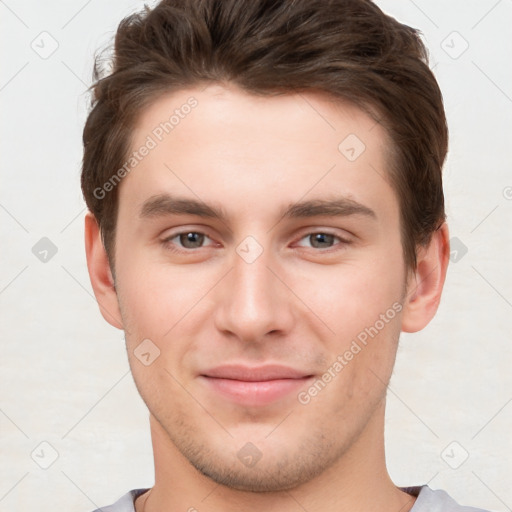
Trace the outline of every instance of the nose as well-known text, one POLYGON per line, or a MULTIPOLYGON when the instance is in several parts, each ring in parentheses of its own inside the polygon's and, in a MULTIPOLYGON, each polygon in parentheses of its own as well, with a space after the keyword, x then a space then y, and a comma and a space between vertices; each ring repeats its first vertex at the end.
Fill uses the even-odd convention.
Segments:
POLYGON ((222 286, 217 289, 216 305, 214 314, 216 327, 223 333, 239 339, 244 342, 259 342, 267 339, 271 333, 274 337, 278 334, 282 335, 289 332, 294 324, 295 318, 293 312, 293 294, 287 286, 285 272, 279 266, 268 250, 264 250, 254 261, 245 257, 242 252, 233 254, 233 264, 232 269, 222 281, 222 286))

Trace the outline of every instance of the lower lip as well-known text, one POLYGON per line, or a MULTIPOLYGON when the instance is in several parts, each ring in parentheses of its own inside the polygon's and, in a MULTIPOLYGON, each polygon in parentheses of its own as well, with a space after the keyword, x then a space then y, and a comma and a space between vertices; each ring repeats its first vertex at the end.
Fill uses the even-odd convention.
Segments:
POLYGON ((279 400, 295 392, 296 393, 313 379, 313 377, 307 377, 295 379, 280 379, 265 381, 243 381, 230 379, 216 378, 202 376, 202 379, 216 392, 236 403, 255 406, 260 405, 266 405, 279 400))

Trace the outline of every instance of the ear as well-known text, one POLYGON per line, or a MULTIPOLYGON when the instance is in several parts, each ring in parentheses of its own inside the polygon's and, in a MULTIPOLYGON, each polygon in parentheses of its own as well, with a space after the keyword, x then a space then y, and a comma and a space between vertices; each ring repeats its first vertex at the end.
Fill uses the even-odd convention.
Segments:
POLYGON ((106 321, 116 328, 123 329, 123 327, 116 290, 107 255, 102 241, 99 227, 95 217, 92 213, 88 211, 85 217, 85 245, 88 270, 92 287, 102 315, 106 321))
POLYGON ((434 316, 439 305, 444 284, 450 255, 449 242, 449 236, 447 224, 443 223, 441 227, 433 233, 432 238, 428 246, 420 248, 418 252, 416 270, 409 275, 402 319, 402 332, 416 332, 424 328, 434 316))

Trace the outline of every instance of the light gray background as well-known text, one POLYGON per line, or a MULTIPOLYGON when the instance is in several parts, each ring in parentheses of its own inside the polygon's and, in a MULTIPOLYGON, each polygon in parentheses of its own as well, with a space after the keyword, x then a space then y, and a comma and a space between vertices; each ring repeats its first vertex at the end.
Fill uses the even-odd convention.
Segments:
MULTIPOLYGON (((98 310, 88 278, 83 243, 84 205, 79 187, 81 132, 86 114, 93 52, 108 42, 121 18, 144 5, 137 1, 26 1, 0 0, 0 30, 3 53, 0 75, 2 185, 0 199, 0 218, 3 237, 0 274, 1 339, 0 414, 0 511, 86 511, 111 503, 131 488, 152 486, 154 476, 147 413, 130 376, 122 333, 106 324, 98 310), (42 237, 48 237, 59 251, 45 263, 39 260, 31 250, 42 237), (52 48, 52 38, 59 44, 53 55, 46 55, 52 48)), ((398 485, 427 483, 447 490, 457 501, 498 511, 511 510, 512 339, 510 321, 512 311, 511 232, 512 206, 512 66, 512 1, 379 0, 378 5, 401 21, 421 29, 431 53, 431 64, 443 90, 451 136, 449 158, 444 172, 449 224, 459 250, 449 268, 444 296, 436 319, 421 333, 402 336, 395 372, 390 385, 386 436, 389 470, 398 485)))

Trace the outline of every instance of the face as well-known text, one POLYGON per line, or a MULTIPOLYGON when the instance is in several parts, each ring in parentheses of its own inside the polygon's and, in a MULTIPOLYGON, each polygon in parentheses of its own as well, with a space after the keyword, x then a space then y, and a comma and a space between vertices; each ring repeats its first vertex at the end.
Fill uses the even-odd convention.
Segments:
POLYGON ((400 331, 405 278, 397 199, 386 177, 388 138, 380 125, 358 109, 314 93, 268 97, 250 95, 235 88, 218 86, 185 90, 161 98, 145 111, 134 133, 132 149, 149 148, 120 184, 116 240, 116 288, 131 367, 139 392, 169 441, 194 467, 219 483, 252 491, 286 489, 313 478, 348 454, 383 409, 385 390, 393 365, 400 331), (163 123, 178 109, 171 129, 163 123))

